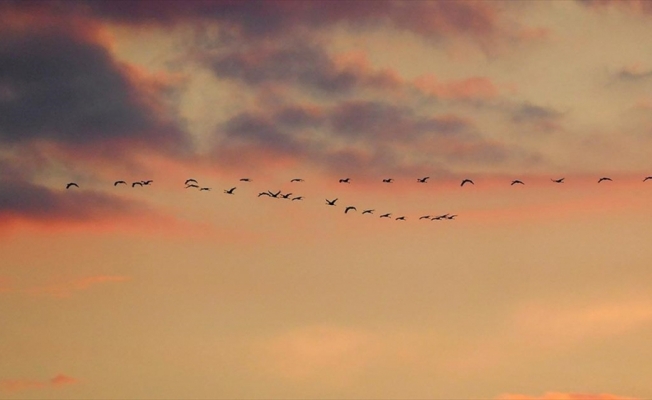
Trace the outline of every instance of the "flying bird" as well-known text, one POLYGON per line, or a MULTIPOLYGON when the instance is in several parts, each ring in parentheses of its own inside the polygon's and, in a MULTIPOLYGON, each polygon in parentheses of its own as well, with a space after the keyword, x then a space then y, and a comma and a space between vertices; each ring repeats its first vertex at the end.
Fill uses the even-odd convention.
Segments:
POLYGON ((424 215, 426 216, 421 216, 419 219, 419 220, 424 219, 429 219, 432 217, 429 215, 424 215))
POLYGON ((235 194, 233 193, 236 188, 237 187, 233 187, 227 190, 224 190, 224 193, 229 194, 233 195, 231 194, 235 194))
POLYGON ((285 199, 289 199, 289 196, 293 194, 291 193, 288 193, 281 195, 281 198, 285 199))
POLYGON ((292 201, 299 200, 303 200, 303 196, 297 196, 299 197, 295 197, 291 199, 292 201))
POLYGON ((451 215, 447 217, 447 219, 452 220, 458 215, 451 215))
POLYGON ((294 178, 289 182, 303 182, 304 180, 300 178, 294 178))
POLYGON ((154 181, 152 180, 144 180, 146 181, 142 181, 140 182, 144 185, 149 185, 154 181))
POLYGON ((260 197, 264 195, 272 197, 271 196, 269 192, 260 192, 258 195, 258 197, 260 197))
POLYGON ((133 182, 131 186, 132 188, 136 186, 137 185, 141 186, 141 187, 143 186, 142 182, 133 182))
POLYGON ((348 213, 348 211, 353 210, 357 211, 357 208, 353 206, 350 206, 346 207, 345 211, 343 212, 348 213))
POLYGON ((247 182, 251 182, 251 179, 249 178, 241 178, 240 181, 247 182))
POLYGON ((400 216, 402 217, 397 217, 396 220, 400 220, 404 221, 406 220, 405 216, 400 216))
POLYGON ((652 176, 648 176, 642 181, 644 182, 648 180, 652 179, 652 176))
POLYGON ((561 178, 556 180, 552 179, 550 180, 556 183, 564 183, 564 179, 566 178, 561 178))
POLYGON ((598 180, 598 184, 599 183, 603 181, 612 181, 612 179, 608 177, 602 177, 598 180))
POLYGON ((187 185, 192 182, 196 184, 198 183, 197 180, 190 178, 189 180, 188 178, 185 182, 186 186, 187 185))
POLYGON ((349 182, 350 178, 346 178, 345 179, 341 179, 340 178, 339 183, 351 183, 349 182))
POLYGON ((388 213, 381 215, 380 218, 390 218, 391 214, 392 213, 388 213))
POLYGON ((430 219, 432 220, 441 220, 442 218, 442 216, 436 216, 432 218, 430 219))
POLYGON ((270 191, 266 192, 268 193, 270 197, 277 198, 278 198, 279 194, 281 194, 281 193, 280 189, 278 192, 274 193, 270 191))
POLYGON ((420 183, 426 183, 426 181, 431 177, 425 177, 423 178, 417 178, 417 181, 420 183))
POLYGON ((369 210, 365 210, 361 213, 364 215, 365 214, 373 214, 373 211, 376 211, 373 209, 367 209, 369 210))
POLYGON ((393 178, 389 178, 381 180, 385 183, 391 183, 393 182, 393 178))
POLYGON ((212 189, 208 187, 202 187, 201 186, 200 191, 209 191, 212 189))
POLYGON ((126 184, 124 185, 128 184, 126 182, 122 180, 119 180, 114 182, 114 186, 117 186, 119 184, 126 184))
POLYGON ((189 184, 185 186, 186 190, 188 188, 198 188, 200 187, 196 184, 189 184))
POLYGON ((78 184, 74 183, 75 182, 71 182, 66 185, 66 189, 68 189, 73 186, 77 187, 78 188, 79 188, 78 184))
POLYGON ((523 185, 525 184, 521 181, 519 180, 513 180, 510 185, 520 184, 523 185))
POLYGON ((327 199, 326 200, 327 205, 334 206, 336 201, 339 199, 337 198, 333 200, 332 201, 327 199))
POLYGON ((474 182, 470 179, 464 179, 461 183, 460 187, 461 186, 464 186, 464 184, 469 183, 474 185, 474 182))

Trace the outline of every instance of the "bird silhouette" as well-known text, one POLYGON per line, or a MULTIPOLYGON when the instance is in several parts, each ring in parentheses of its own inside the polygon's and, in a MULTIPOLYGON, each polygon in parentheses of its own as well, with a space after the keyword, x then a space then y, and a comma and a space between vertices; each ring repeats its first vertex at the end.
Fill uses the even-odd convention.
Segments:
POLYGON ((281 193, 280 189, 278 192, 274 193, 270 191, 268 191, 269 196, 274 198, 278 198, 278 197, 281 193))
POLYGON ((432 217, 429 215, 424 215, 426 216, 421 216, 419 219, 419 220, 424 219, 429 219, 432 217))
POLYGON ((297 196, 299 197, 295 197, 291 199, 292 201, 299 200, 303 200, 303 196, 297 196))
POLYGON ((200 191, 209 191, 212 189, 208 187, 202 187, 201 186, 200 191))
POLYGON ((253 181, 249 178, 241 178, 240 181, 246 182, 250 182, 253 181))
POLYGON ((393 178, 388 178, 381 180, 385 183, 391 183, 393 182, 393 178))
POLYGON ((389 218, 391 217, 391 213, 388 213, 381 215, 380 218, 389 218))
POLYGON ((289 182, 303 182, 304 180, 300 178, 294 178, 289 182))
POLYGON ((185 186, 186 190, 188 188, 198 188, 200 187, 196 184, 189 184, 185 186))
POLYGON ((461 186, 464 186, 464 184, 469 183, 474 185, 474 182, 470 179, 464 179, 461 183, 460 187, 461 186))
POLYGON ((432 220, 440 220, 444 217, 440 216, 436 216, 432 218, 430 219, 432 220))
POLYGON ((510 185, 520 184, 523 185, 525 184, 521 181, 519 180, 513 180, 510 185))
POLYGON ((334 206, 335 206, 335 202, 339 199, 337 198, 333 200, 332 201, 327 199, 326 200, 327 205, 334 206))
POLYGON ((599 183, 603 181, 612 181, 612 179, 608 177, 602 177, 598 180, 598 184, 599 183))
POLYGON ((648 176, 642 181, 644 182, 648 180, 651 180, 652 178, 652 176, 648 176))
POLYGON ((339 183, 350 183, 349 180, 350 182, 350 178, 346 178, 344 179, 339 179, 339 183))
POLYGON ((227 190, 224 190, 224 193, 233 195, 235 193, 233 193, 236 188, 237 187, 233 187, 227 190))
POLYGON ((364 215, 365 214, 373 214, 373 211, 376 211, 373 209, 367 209, 369 210, 365 210, 361 213, 364 215))
POLYGON ((142 182, 133 182, 131 186, 132 188, 136 186, 137 185, 142 187, 143 186, 142 182))
POLYGON ((406 220, 405 216, 400 216, 402 217, 397 217, 396 220, 400 220, 404 221, 406 220))
POLYGON ((190 178, 189 180, 188 178, 185 182, 186 186, 187 185, 192 182, 196 184, 198 183, 197 180, 190 178))
POLYGON ((293 194, 291 193, 287 193, 282 195, 281 194, 281 198, 285 199, 289 199, 289 195, 290 196, 293 194))
POLYGON ((144 185, 149 185, 154 181, 152 180, 145 180, 140 182, 144 185))
POLYGON ((561 178, 556 180, 552 179, 550 180, 556 183, 564 183, 564 179, 566 178, 561 178))
POLYGON ((451 215, 447 217, 448 220, 452 220, 458 215, 451 215))
POLYGON ((431 177, 425 177, 423 178, 417 178, 417 181, 420 183, 426 183, 426 181, 431 177))
POLYGON ((260 197, 264 195, 272 197, 271 196, 269 192, 260 192, 258 195, 258 197, 260 197))
POLYGON ((348 213, 348 211, 352 210, 357 211, 357 208, 353 206, 347 206, 344 212, 347 213, 348 213))
POLYGON ((79 188, 78 184, 75 183, 75 182, 71 182, 66 185, 66 189, 68 189, 73 186, 77 187, 78 188, 79 188))
POLYGON ((117 186, 119 184, 126 184, 124 185, 128 184, 126 182, 122 180, 119 180, 114 182, 114 186, 117 186))

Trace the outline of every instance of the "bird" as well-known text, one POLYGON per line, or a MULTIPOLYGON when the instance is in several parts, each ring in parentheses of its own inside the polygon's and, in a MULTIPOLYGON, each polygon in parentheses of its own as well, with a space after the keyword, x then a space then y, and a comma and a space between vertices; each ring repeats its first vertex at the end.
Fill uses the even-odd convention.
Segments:
POLYGON ((303 182, 304 180, 300 178, 294 178, 289 181, 291 182, 303 182))
POLYGON ((388 213, 381 215, 380 218, 389 218, 391 217, 391 213, 388 213))
POLYGON ((464 184, 469 183, 474 185, 474 182, 470 179, 464 179, 461 183, 460 187, 461 186, 464 186, 464 184))
POLYGON ((146 181, 142 181, 140 182, 144 185, 149 185, 154 181, 152 180, 144 180, 146 181))
POLYGON ((339 179, 339 183, 351 183, 349 182, 350 178, 346 178, 344 179, 339 179))
POLYGON ((603 181, 612 181, 612 179, 608 177, 602 177, 598 180, 598 184, 599 183, 603 181))
POLYGON ((281 195, 281 198, 285 199, 289 199, 289 196, 293 194, 291 193, 288 193, 281 195))
POLYGON ((79 188, 78 184, 75 183, 75 182, 71 182, 66 185, 66 189, 68 189, 73 186, 77 187, 78 188, 79 188))
POLYGON ((141 186, 141 187, 143 186, 142 182, 133 182, 131 186, 132 188, 136 186, 137 185, 141 186))
POLYGON ((651 180, 652 178, 652 176, 648 176, 642 181, 644 182, 648 180, 651 180))
POLYGON ((557 183, 565 183, 563 182, 565 178, 561 178, 556 180, 552 179, 550 180, 554 182, 557 183))
POLYGON ((442 218, 442 216, 436 216, 432 218, 430 219, 432 220, 441 220, 442 218))
POLYGON ((119 184, 126 184, 124 185, 128 184, 126 182, 122 180, 119 180, 114 182, 114 186, 117 186, 119 184))
POLYGON ((333 200, 332 201, 327 199, 326 198, 327 205, 334 206, 336 201, 339 199, 337 198, 333 200))
POLYGON ((241 178, 240 181, 247 182, 251 182, 251 179, 249 178, 241 178))
POLYGON ((397 217, 396 220, 400 220, 404 221, 406 220, 405 216, 400 216, 402 217, 397 217))
POLYGON ((388 178, 381 180, 385 183, 391 183, 393 182, 393 178, 388 178))
POLYGON ((525 184, 521 181, 519 180, 513 180, 510 185, 520 184, 523 185, 525 184))
POLYGON ((432 217, 429 215, 424 215, 426 216, 421 216, 419 219, 419 220, 424 219, 429 219, 432 217))
POLYGON ((369 210, 365 210, 361 213, 364 215, 365 214, 373 214, 373 211, 376 211, 373 209, 367 209, 369 210))
POLYGON ((189 184, 185 186, 186 190, 188 188, 198 188, 200 187, 196 184, 189 184))
POLYGON ((353 210, 357 211, 357 208, 353 206, 350 206, 346 207, 345 211, 343 212, 348 213, 348 211, 353 210))
POLYGON ((447 219, 452 220, 458 215, 451 215, 447 217, 447 219))
POLYGON ((425 177, 423 178, 417 178, 417 181, 420 183, 426 183, 426 181, 431 177, 425 177))
POLYGON ((297 196, 299 197, 295 197, 291 199, 292 201, 299 200, 303 200, 303 196, 297 196))
POLYGON ((258 195, 258 197, 260 197, 264 195, 272 197, 271 196, 268 192, 260 192, 258 195))
POLYGON ((224 193, 229 194, 233 195, 231 194, 235 194, 233 193, 236 188, 237 187, 233 187, 227 190, 224 190, 224 193))
POLYGON ((271 191, 266 192, 268 193, 270 197, 278 198, 278 197, 281 192, 281 191, 276 192, 276 193, 271 192, 271 191))
POLYGON ((200 191, 209 191, 212 189, 208 187, 202 187, 201 186, 200 191))
POLYGON ((186 186, 187 185, 192 182, 196 184, 198 183, 197 180, 190 178, 189 180, 188 178, 185 182, 186 186))

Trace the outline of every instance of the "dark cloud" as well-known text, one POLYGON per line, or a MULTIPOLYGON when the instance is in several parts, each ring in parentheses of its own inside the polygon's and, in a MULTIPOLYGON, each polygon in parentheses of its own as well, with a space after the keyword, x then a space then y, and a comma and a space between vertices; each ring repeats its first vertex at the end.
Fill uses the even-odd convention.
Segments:
POLYGON ((159 149, 176 150, 184 146, 184 136, 173 121, 161 119, 156 110, 161 104, 158 98, 162 93, 142 82, 136 82, 129 74, 128 68, 115 62, 106 48, 96 43, 89 42, 62 29, 50 29, 26 32, 0 29, 0 141, 8 143, 21 143, 42 139, 69 145, 104 144, 115 140, 128 144, 140 143, 159 149))
POLYGON ((100 219, 118 214, 130 214, 138 209, 135 204, 128 202, 117 197, 95 192, 83 191, 74 189, 57 191, 24 181, 14 180, 0 180, 0 217, 4 217, 43 221, 83 221, 100 219))

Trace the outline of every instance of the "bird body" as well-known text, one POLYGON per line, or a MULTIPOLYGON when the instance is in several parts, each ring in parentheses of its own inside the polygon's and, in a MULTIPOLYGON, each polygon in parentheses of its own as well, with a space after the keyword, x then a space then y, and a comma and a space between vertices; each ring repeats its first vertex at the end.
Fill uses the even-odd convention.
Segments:
POLYGON ((343 212, 348 213, 348 211, 353 210, 357 211, 357 208, 353 206, 350 206, 346 207, 345 211, 343 212))
POLYGON ((339 199, 337 198, 333 200, 330 200, 326 199, 326 204, 331 206, 335 206, 335 202, 339 199))
POLYGON ((421 216, 419 219, 419 220, 424 219, 429 219, 432 217, 429 215, 424 215, 426 216, 421 216))
POLYGON ((564 179, 566 178, 561 178, 559 179, 556 180, 552 179, 550 180, 553 181, 555 183, 564 183, 564 179))
POLYGON ((209 191, 212 189, 208 187, 202 187, 201 186, 200 191, 209 191))
POLYGON ((144 185, 149 185, 154 181, 152 180, 145 180, 140 182, 144 185))
POLYGON ((350 183, 350 178, 343 178, 345 179, 341 179, 340 178, 339 183, 350 183))
POLYGON ((467 183, 473 184, 474 186, 474 182, 470 179, 465 179, 462 181, 460 186, 463 186, 467 183))
POLYGON ((281 198, 285 199, 289 199, 289 196, 293 194, 291 193, 288 193, 281 195, 281 198))
POLYGON ((389 218, 391 217, 391 213, 388 213, 381 215, 380 218, 389 218))
POLYGON ((133 182, 131 186, 132 188, 136 186, 137 185, 142 187, 143 186, 142 182, 133 182))
POLYGON ((114 186, 117 186, 119 184, 126 184, 124 185, 128 184, 126 182, 122 180, 119 180, 114 182, 114 186))
POLYGON ((423 178, 417 178, 417 181, 420 183, 426 183, 426 181, 431 177, 425 177, 423 178))
POLYGON ((188 188, 198 188, 200 187, 196 184, 189 184, 185 186, 186 190, 188 188))
POLYGON ((598 181, 598 183, 601 183, 603 181, 612 181, 612 179, 608 177, 601 177, 598 181))
POLYGON ((233 195, 235 193, 233 193, 236 188, 237 187, 233 187, 227 190, 224 190, 224 193, 233 195))
POLYGON ((402 217, 397 217, 396 220, 400 220, 404 221, 406 220, 405 216, 400 216, 402 217))
POLYGON ((78 188, 79 188, 78 184, 75 183, 75 182, 71 182, 66 185, 66 189, 68 189, 73 186, 77 187, 78 188))
POLYGON ((524 183, 522 181, 518 180, 513 180, 511 183, 511 185, 519 184, 524 185, 524 183))
POLYGON ((249 178, 241 178, 240 181, 247 182, 251 182, 251 179, 249 178))
POLYGON ((271 191, 266 192, 268 193, 270 197, 278 198, 278 197, 281 192, 281 191, 276 192, 276 193, 271 192, 271 191))
POLYGON ((187 185, 192 182, 193 183, 197 184, 198 183, 197 180, 190 178, 191 179, 187 179, 185 182, 186 186, 187 185))
POLYGON ((303 200, 303 196, 297 196, 299 197, 295 197, 291 199, 292 201, 299 200, 303 200))
POLYGON ((652 180, 652 176, 646 176, 648 177, 644 178, 643 182, 647 181, 648 180, 652 180))
POLYGON ((367 209, 369 210, 365 210, 361 213, 364 214, 373 214, 373 211, 376 211, 372 209, 367 209))
POLYGON ((386 178, 388 179, 383 179, 383 182, 386 183, 392 183, 393 181, 393 179, 391 178, 386 178))
POLYGON ((289 182, 303 182, 304 180, 300 178, 294 178, 289 182))

